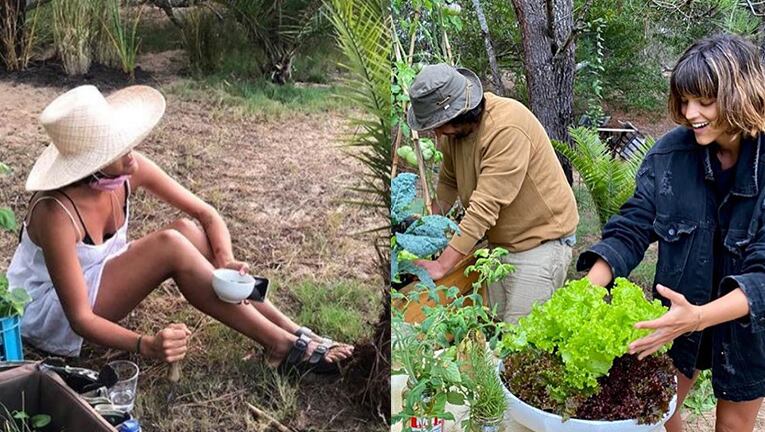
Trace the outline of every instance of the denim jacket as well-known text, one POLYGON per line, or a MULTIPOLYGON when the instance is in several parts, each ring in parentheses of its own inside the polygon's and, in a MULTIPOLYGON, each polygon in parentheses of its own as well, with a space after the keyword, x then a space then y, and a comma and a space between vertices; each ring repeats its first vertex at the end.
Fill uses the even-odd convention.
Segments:
MULTIPOLYGON (((705 304, 740 287, 746 295, 750 314, 739 319, 714 326, 712 332, 713 360, 712 372, 715 394, 718 398, 731 401, 745 401, 765 396, 765 270, 765 233, 763 209, 765 205, 765 146, 762 137, 742 139, 740 152, 735 170, 735 182, 730 192, 718 205, 714 191, 714 177, 709 146, 696 145, 693 130, 679 126, 661 138, 649 152, 637 173, 635 193, 604 227, 602 240, 580 256, 577 263, 578 271, 589 269, 600 256, 610 265, 614 277, 626 276, 638 265, 650 243, 658 240, 658 259, 654 283, 654 296, 668 306, 670 302, 657 294, 655 284, 661 284, 683 294, 690 303, 697 305, 705 304), (722 244, 717 250, 723 251, 723 277, 718 286, 713 286, 713 256, 715 232, 719 225, 722 244)), ((669 354, 678 370, 690 378, 695 368, 702 332, 695 332, 676 338, 669 354)))

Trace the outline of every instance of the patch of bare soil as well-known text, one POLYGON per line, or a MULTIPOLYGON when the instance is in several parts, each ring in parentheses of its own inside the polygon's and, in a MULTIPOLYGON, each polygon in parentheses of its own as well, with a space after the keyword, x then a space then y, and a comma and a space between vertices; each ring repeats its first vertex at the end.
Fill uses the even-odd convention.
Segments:
MULTIPOLYGON (((351 235, 380 224, 372 215, 342 201, 352 198, 347 188, 358 184, 362 167, 339 147, 345 120, 338 114, 295 115, 282 122, 262 122, 209 101, 187 101, 167 93, 167 113, 157 129, 137 148, 164 168, 171 176, 217 208, 228 224, 237 258, 250 263, 253 272, 269 276, 278 288, 271 299, 279 306, 294 311, 299 305, 288 289, 293 282, 314 278, 322 280, 352 279, 377 290, 382 282, 375 269, 375 254, 367 240, 351 235)), ((187 304, 172 284, 165 284, 138 307, 123 325, 144 332, 155 331, 173 320, 201 326, 200 337, 191 341, 191 351, 184 363, 184 383, 174 390, 165 379, 165 366, 149 360, 134 358, 143 371, 138 393, 153 398, 138 403, 146 407, 166 406, 163 412, 140 412, 142 425, 146 431, 266 430, 248 415, 244 402, 256 403, 266 396, 278 401, 269 410, 279 410, 279 386, 263 387, 261 376, 253 372, 262 369, 262 353, 255 351, 255 344, 206 319, 187 304)), ((12 207, 20 221, 30 195, 22 188, 33 163, 48 142, 37 118, 44 107, 58 95, 78 84, 94 83, 105 92, 128 85, 124 78, 96 69, 90 76, 68 80, 54 65, 44 64, 26 73, 0 75, 0 160, 13 169, 0 179, 0 205, 12 207)), ((377 414, 360 409, 339 380, 305 379, 300 382, 294 410, 283 421, 296 430, 379 431, 377 414)), ((137 239, 182 215, 139 191, 132 199, 131 239, 137 239)), ((87 346, 82 356, 70 363, 98 369, 107 359, 126 354, 87 346)), ((0 268, 6 268, 17 244, 17 234, 0 233, 0 268)), ((158 86, 173 79, 165 74, 159 84, 149 73, 140 72, 136 81, 158 86)), ((29 358, 39 358, 41 354, 29 350, 29 358)), ((376 312, 369 314, 370 325, 376 318, 376 312)), ((152 59, 162 69, 162 59, 152 59)))
POLYGON ((134 72, 133 82, 128 75, 119 70, 94 63, 86 74, 79 76, 68 76, 59 62, 52 60, 33 62, 26 70, 8 73, 0 68, 0 80, 10 83, 27 84, 37 87, 49 87, 67 89, 80 85, 89 84, 97 86, 101 91, 106 92, 132 84, 157 85, 157 80, 139 65, 134 72))
MULTIPOLYGON (((711 432, 715 431, 715 422, 716 420, 715 409, 697 416, 690 413, 686 413, 683 415, 685 430, 695 432, 711 432)), ((757 416, 753 431, 757 432, 765 431, 765 408, 761 408, 757 416)))

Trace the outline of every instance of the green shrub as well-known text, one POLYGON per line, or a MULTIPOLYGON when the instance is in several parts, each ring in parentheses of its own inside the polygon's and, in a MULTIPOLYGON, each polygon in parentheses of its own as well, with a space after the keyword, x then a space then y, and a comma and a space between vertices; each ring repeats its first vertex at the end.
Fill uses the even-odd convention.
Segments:
POLYGON ((196 7, 191 9, 184 15, 182 32, 183 46, 188 56, 191 68, 194 72, 207 74, 217 71, 220 66, 223 54, 222 32, 223 28, 220 18, 210 11, 202 7, 196 7))

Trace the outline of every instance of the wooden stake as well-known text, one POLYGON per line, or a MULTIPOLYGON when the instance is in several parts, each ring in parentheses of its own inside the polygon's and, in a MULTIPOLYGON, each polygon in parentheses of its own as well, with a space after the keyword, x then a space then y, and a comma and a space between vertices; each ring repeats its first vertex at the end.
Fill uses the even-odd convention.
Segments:
POLYGON ((176 383, 180 380, 181 374, 180 360, 175 362, 171 363, 168 371, 167 377, 170 382, 176 383))
POLYGON ((392 167, 390 176, 391 180, 396 177, 399 158, 397 152, 401 141, 403 137, 401 126, 399 124, 396 137, 392 151, 393 151, 393 156, 392 167))
POLYGON ((249 403, 246 404, 248 408, 256 419, 262 418, 270 422, 265 426, 272 426, 280 432, 294 432, 294 430, 286 426, 264 411, 256 407, 249 403))
POLYGON ((446 50, 447 58, 449 64, 453 66, 454 64, 450 46, 447 33, 443 31, 443 38, 446 50))
POLYGON ((413 145, 417 160, 420 178, 422 185, 426 206, 426 213, 430 216, 432 213, 431 204, 431 200, 429 188, 425 174, 425 162, 421 153, 419 142, 419 137, 416 131, 412 130, 411 133, 412 133, 413 145))

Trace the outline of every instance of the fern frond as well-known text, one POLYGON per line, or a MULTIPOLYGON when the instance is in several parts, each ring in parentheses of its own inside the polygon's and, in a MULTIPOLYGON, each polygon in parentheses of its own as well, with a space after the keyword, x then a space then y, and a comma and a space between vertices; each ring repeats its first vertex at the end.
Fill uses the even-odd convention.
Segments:
POLYGON ((645 156, 653 145, 654 139, 648 138, 643 142, 629 160, 625 160, 617 156, 613 156, 605 143, 601 141, 596 130, 580 127, 570 129, 570 134, 576 146, 572 147, 565 143, 553 140, 553 145, 556 150, 571 161, 572 166, 576 169, 592 198, 602 227, 612 215, 617 213, 626 200, 634 193, 636 173, 645 156))

